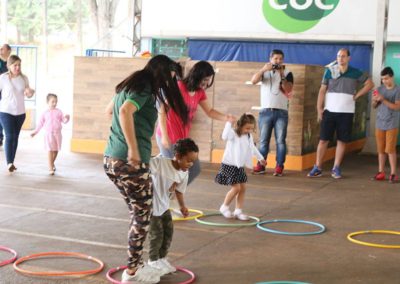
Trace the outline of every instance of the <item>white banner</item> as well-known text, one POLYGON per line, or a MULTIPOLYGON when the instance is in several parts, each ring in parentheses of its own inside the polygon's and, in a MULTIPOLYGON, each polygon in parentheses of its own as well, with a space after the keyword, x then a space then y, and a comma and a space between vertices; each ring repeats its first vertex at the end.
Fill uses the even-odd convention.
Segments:
MULTIPOLYGON (((180 38, 222 38, 254 40, 261 39, 331 41, 365 41, 370 42, 374 40, 376 29, 376 14, 377 0, 289 0, 283 1, 269 0, 143 0, 142 19, 142 37, 180 38), (309 17, 314 17, 311 21, 309 17)), ((392 0, 390 7, 388 37, 388 41, 400 41, 400 19, 398 15, 400 10, 400 0, 392 0)))

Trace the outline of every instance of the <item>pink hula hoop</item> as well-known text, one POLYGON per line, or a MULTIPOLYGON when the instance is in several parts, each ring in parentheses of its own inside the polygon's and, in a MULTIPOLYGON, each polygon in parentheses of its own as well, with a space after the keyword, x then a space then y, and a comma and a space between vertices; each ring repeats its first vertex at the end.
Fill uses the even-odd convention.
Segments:
MULTIPOLYGON (((120 266, 122 267, 113 268, 108 271, 106 275, 107 279, 112 283, 119 284, 124 284, 124 282, 119 281, 113 278, 112 275, 117 272, 123 270, 127 268, 127 266, 120 266)), ((179 284, 189 284, 194 282, 196 277, 195 278, 195 274, 191 271, 187 269, 182 267, 176 266, 177 271, 180 271, 185 273, 189 275, 191 278, 182 282, 177 283, 179 284)))
POLYGON ((0 267, 11 263, 15 261, 17 258, 17 252, 12 249, 2 246, 0 246, 0 250, 3 251, 9 252, 9 253, 13 254, 13 257, 9 259, 5 260, 1 262, 0 263, 0 267))

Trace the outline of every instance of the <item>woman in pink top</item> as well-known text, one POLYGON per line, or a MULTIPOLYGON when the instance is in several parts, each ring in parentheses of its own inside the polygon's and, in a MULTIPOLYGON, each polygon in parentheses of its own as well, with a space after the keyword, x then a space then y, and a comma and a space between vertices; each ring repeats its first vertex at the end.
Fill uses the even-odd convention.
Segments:
POLYGON ((63 115, 62 111, 56 108, 58 99, 56 94, 47 94, 47 102, 49 109, 44 112, 41 117, 38 125, 36 129, 31 133, 31 137, 34 137, 44 126, 45 132, 45 148, 48 152, 49 172, 50 175, 54 175, 56 168, 54 164, 57 157, 58 153, 61 149, 62 137, 61 131, 62 127, 62 123, 67 123, 71 117, 68 115, 63 115))
MULTIPOLYGON (((214 81, 215 72, 211 64, 205 61, 198 61, 192 68, 184 79, 178 82, 179 89, 189 110, 189 118, 187 123, 184 123, 180 117, 172 109, 168 109, 168 105, 162 105, 159 110, 158 125, 156 133, 156 140, 162 156, 172 158, 173 156, 173 145, 180 139, 188 138, 192 124, 193 119, 199 105, 206 114, 210 118, 222 121, 235 121, 235 118, 229 114, 227 115, 220 112, 211 107, 208 101, 205 90, 211 87, 214 81)), ((193 166, 189 170, 189 179, 188 183, 191 183, 196 176, 200 173, 200 162, 197 160, 193 166)))

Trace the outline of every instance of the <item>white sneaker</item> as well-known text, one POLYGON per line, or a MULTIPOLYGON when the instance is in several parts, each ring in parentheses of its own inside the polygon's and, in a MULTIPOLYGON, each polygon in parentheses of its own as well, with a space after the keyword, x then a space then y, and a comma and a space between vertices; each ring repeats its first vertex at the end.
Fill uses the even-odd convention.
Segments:
POLYGON ((233 218, 233 215, 231 211, 230 211, 228 206, 222 205, 221 206, 219 210, 222 215, 226 218, 233 218))
POLYGON ((121 280, 122 283, 139 284, 155 284, 159 282, 160 282, 160 277, 157 271, 156 271, 152 268, 146 265, 143 266, 138 268, 133 276, 127 273, 127 269, 125 269, 122 275, 121 280))
POLYGON ((235 210, 234 213, 234 217, 239 220, 244 221, 248 221, 250 219, 249 216, 243 213, 242 210, 235 210))
POLYGON ((169 270, 164 264, 161 260, 162 259, 157 259, 159 260, 153 261, 148 260, 148 266, 149 266, 159 273, 159 275, 160 277, 169 273, 170 273, 169 270))
POLYGON ((158 260, 164 265, 164 269, 165 267, 168 271, 167 274, 172 273, 177 271, 176 267, 171 264, 167 259, 168 258, 163 258, 158 260))

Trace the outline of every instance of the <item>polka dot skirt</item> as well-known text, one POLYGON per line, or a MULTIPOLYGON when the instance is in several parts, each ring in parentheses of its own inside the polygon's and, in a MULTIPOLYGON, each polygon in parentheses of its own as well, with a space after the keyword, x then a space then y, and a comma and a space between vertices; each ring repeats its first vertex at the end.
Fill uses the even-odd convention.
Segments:
POLYGON ((247 176, 243 167, 238 168, 238 167, 225 164, 222 163, 219 171, 215 178, 215 182, 222 185, 231 185, 241 183, 246 183, 247 181, 247 176))

